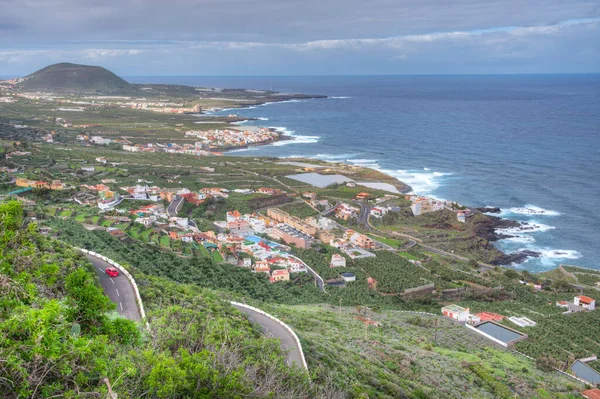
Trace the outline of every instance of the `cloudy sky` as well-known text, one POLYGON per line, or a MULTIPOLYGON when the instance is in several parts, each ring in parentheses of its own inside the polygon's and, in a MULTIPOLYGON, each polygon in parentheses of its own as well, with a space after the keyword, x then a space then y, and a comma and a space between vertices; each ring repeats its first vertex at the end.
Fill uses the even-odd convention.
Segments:
POLYGON ((65 61, 106 66, 120 75, 258 75, 351 74, 460 74, 483 73, 563 73, 600 72, 600 0, 250 0, 0 0, 0 75, 24 75, 52 63, 65 61))

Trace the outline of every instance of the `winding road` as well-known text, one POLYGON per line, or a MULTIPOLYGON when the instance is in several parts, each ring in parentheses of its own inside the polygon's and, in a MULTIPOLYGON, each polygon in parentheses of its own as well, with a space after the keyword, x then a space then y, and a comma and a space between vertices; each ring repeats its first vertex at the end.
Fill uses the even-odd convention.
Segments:
POLYGON ((288 366, 295 365, 300 368, 304 368, 301 353, 301 348, 298 347, 293 335, 288 330, 278 323, 266 316, 251 309, 233 304, 232 305, 237 309, 246 314, 251 322, 259 324, 262 328, 263 332, 268 336, 278 338, 280 339, 282 350, 287 352, 286 359, 288 366))
MULTIPOLYGON (((132 285, 126 276, 121 273, 116 277, 110 277, 105 273, 105 269, 113 266, 105 261, 89 254, 84 254, 92 264, 99 278, 102 287, 105 293, 117 306, 116 310, 122 316, 126 318, 137 322, 142 321, 141 313, 138 307, 134 290, 132 285)), ((301 347, 292 332, 272 318, 255 310, 239 305, 232 303, 234 307, 247 315, 250 321, 260 325, 263 331, 268 336, 280 339, 282 350, 286 352, 286 361, 289 366, 295 365, 300 368, 306 368, 304 361, 301 347)))
POLYGON ((169 205, 167 209, 167 213, 169 217, 176 217, 183 203, 184 199, 183 197, 176 195, 173 200, 169 205))
POLYGON ((133 321, 141 321, 141 318, 133 288, 126 276, 121 273, 116 277, 112 278, 105 273, 105 269, 113 266, 102 260, 88 254, 84 254, 92 264, 99 278, 102 287, 105 293, 117 307, 116 309, 119 314, 133 321))

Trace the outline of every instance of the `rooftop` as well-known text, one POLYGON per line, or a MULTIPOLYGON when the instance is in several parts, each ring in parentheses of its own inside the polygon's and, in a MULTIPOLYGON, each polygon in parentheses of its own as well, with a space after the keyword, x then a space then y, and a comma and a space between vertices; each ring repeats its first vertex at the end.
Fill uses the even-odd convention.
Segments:
POLYGON ((442 310, 446 310, 455 313, 468 311, 468 309, 455 304, 451 304, 442 308, 442 310))

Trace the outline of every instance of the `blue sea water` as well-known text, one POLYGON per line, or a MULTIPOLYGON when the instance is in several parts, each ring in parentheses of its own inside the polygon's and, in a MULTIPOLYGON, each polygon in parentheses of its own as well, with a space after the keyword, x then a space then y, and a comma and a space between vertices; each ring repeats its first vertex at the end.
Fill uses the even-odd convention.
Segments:
POLYGON ((280 91, 327 95, 331 98, 279 103, 240 110, 222 112, 263 119, 248 124, 277 127, 294 135, 295 140, 237 151, 231 154, 250 156, 311 157, 333 161, 342 161, 380 169, 411 185, 416 193, 454 200, 472 206, 497 206, 503 208, 502 216, 530 223, 531 231, 516 233, 518 237, 495 243, 499 248, 510 253, 529 248, 542 254, 541 258, 532 258, 517 267, 540 272, 564 262, 600 270, 600 75, 498 75, 492 76, 360 76, 314 77, 135 77, 129 81, 172 83, 214 87, 269 89, 280 91))

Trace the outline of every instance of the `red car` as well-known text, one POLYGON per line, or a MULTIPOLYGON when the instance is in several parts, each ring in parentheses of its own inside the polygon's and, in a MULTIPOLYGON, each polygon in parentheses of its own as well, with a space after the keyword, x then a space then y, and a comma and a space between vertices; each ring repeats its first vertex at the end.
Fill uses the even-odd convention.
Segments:
POLYGON ((107 274, 111 277, 115 277, 119 275, 119 273, 117 269, 112 267, 105 269, 106 274, 107 274))

